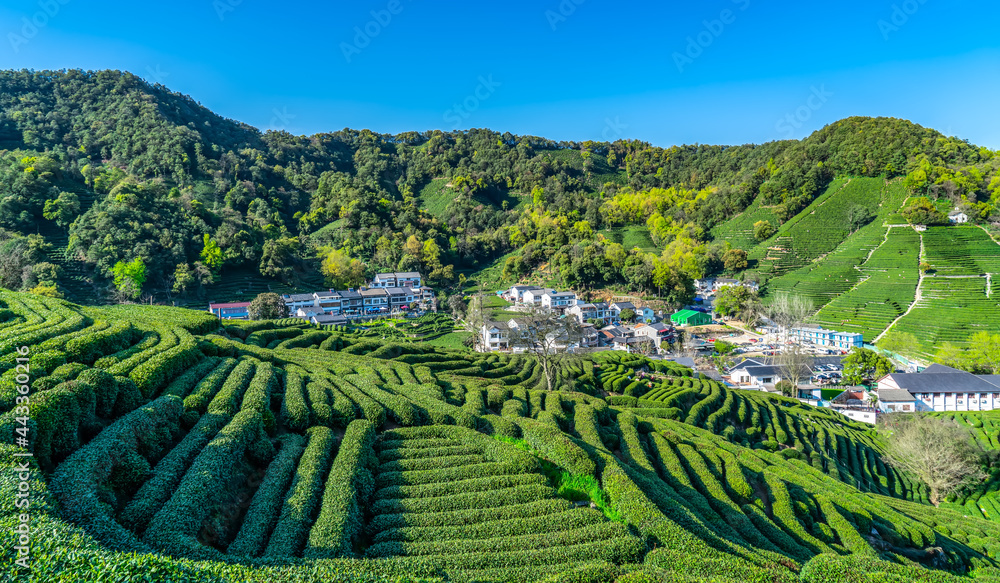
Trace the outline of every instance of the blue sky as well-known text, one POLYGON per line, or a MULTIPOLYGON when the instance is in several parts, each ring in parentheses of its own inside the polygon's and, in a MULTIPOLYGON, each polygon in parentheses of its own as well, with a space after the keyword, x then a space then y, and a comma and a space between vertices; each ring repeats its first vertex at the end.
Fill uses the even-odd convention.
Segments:
POLYGON ((851 115, 896 116, 996 149, 1000 147, 1000 44, 998 3, 927 0, 804 3, 727 0, 658 3, 597 0, 482 1, 366 0, 334 3, 267 3, 248 0, 183 0, 160 3, 72 0, 0 0, 0 68, 124 69, 187 94, 218 113, 265 129, 277 127, 304 134, 353 127, 385 132, 483 127, 562 140, 637 138, 662 146, 685 143, 738 144, 804 136, 828 123, 851 115))

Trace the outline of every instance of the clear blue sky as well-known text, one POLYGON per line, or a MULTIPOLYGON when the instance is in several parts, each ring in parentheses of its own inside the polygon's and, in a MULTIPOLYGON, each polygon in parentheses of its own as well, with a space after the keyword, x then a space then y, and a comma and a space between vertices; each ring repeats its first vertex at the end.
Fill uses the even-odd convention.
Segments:
POLYGON ((660 3, 601 0, 484 1, 372 0, 290 3, 231 0, 149 2, 66 0, 0 0, 0 68, 124 69, 187 94, 218 113, 265 129, 272 127, 307 134, 350 127, 386 132, 480 127, 567 140, 638 138, 662 146, 684 143, 737 144, 803 136, 832 121, 852 115, 901 117, 992 148, 1000 148, 1000 44, 998 3, 931 0, 844 1, 815 3, 720 0, 660 3), (26 29, 25 18, 44 25, 26 29))

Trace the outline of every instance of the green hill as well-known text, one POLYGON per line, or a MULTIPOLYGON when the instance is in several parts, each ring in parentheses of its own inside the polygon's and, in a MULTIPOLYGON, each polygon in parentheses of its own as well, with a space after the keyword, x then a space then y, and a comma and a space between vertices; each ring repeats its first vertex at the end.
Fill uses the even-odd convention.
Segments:
MULTIPOLYGON (((677 364, 614 352, 562 362, 554 391, 546 391, 540 366, 529 357, 442 351, 422 342, 445 331, 435 319, 365 332, 313 328, 294 321, 220 323, 207 313, 155 306, 83 307, 57 300, 4 291, 0 341, 0 424, 4 429, 0 454, 11 464, 24 448, 15 429, 30 436, 29 486, 32 578, 47 581, 83 580, 98 572, 110 580, 461 581, 590 581, 596 583, 651 581, 963 581, 1000 579, 1000 525, 992 516, 995 484, 936 508, 927 504, 928 487, 881 461, 885 438, 874 430, 793 400, 726 388, 677 364), (29 345, 32 377, 30 422, 15 406, 17 346, 29 345)), ((22 513, 7 496, 0 508, 5 576, 17 576, 15 537, 22 513)), ((993 415, 962 415, 986 448, 997 448, 993 415)), ((18 489, 19 473, 4 472, 0 488, 18 489)))
POLYGON ((419 270, 437 287, 454 286, 458 275, 489 268, 499 257, 516 257, 507 275, 514 280, 551 265, 566 285, 624 290, 687 289, 687 280, 722 271, 723 241, 751 251, 753 277, 777 279, 835 251, 874 212, 882 223, 900 224, 898 197, 929 196, 939 205, 964 204, 982 225, 996 208, 996 153, 900 119, 854 117, 835 122, 804 139, 738 146, 685 145, 662 148, 636 140, 564 142, 481 129, 377 134, 368 130, 344 130, 299 137, 280 130, 265 132, 215 114, 188 97, 121 71, 0 71, 0 185, 7 194, 0 203, 0 243, 21 250, 0 268, 2 285, 25 291, 39 287, 77 301, 112 303, 112 270, 118 262, 142 261, 148 272, 138 296, 162 303, 197 304, 243 298, 242 290, 315 288, 325 250, 340 249, 365 263, 369 272, 419 270), (758 245, 750 231, 757 220, 769 220, 780 232, 771 240, 758 245), (205 235, 221 250, 221 261, 204 262, 205 235), (663 258, 660 253, 680 236, 682 240, 663 258), (653 271, 669 284, 654 286, 653 271))

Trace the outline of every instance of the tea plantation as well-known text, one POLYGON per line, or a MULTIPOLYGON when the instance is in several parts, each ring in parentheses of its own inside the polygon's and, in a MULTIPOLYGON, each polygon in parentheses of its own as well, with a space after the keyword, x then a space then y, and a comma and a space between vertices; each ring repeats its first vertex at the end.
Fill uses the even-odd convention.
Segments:
MULTIPOLYGON (((727 388, 676 364, 614 352, 562 363, 554 391, 547 392, 539 365, 526 357, 441 351, 421 341, 444 332, 436 317, 357 331, 312 328, 293 320, 221 324, 207 314, 175 308, 133 306, 97 309, 30 295, 0 292, 0 457, 8 469, 29 458, 30 472, 0 472, 0 572, 29 581, 316 581, 677 582, 1000 581, 1000 506, 993 483, 978 496, 931 507, 926 486, 882 463, 883 440, 874 430, 796 401, 727 388), (30 571, 17 566, 16 532, 24 512, 30 512, 30 571), (20 403, 19 353, 20 346, 30 346, 30 404, 20 403), (12 496, 26 475, 27 498, 12 496), (30 458, 16 438, 30 435, 30 458)), ((999 421, 986 415, 962 417, 985 446, 996 450, 999 421)))

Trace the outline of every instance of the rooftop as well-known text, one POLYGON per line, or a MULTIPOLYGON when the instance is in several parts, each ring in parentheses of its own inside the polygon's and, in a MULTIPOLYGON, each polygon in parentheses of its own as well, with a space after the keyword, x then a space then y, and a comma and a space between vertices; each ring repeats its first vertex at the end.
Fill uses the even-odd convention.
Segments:
POLYGON ((912 402, 916 400, 909 391, 900 389, 891 389, 888 388, 884 389, 880 389, 877 391, 880 402, 912 402))
POLYGON ((250 306, 250 302, 235 302, 233 303, 210 303, 209 305, 210 309, 235 308, 242 308, 250 306))
POLYGON ((283 296, 284 301, 288 302, 311 301, 315 299, 314 293, 300 293, 298 294, 287 294, 283 296))
POLYGON ((904 389, 912 393, 985 392, 995 392, 1000 391, 1000 385, 995 377, 986 375, 978 376, 968 373, 961 372, 957 374, 949 372, 930 373, 926 371, 919 373, 896 373, 887 375, 886 379, 891 379, 900 389, 904 389))
POLYGON ((693 310, 686 309, 675 312, 672 316, 691 317, 689 316, 700 314, 704 314, 704 312, 700 312, 693 310))

